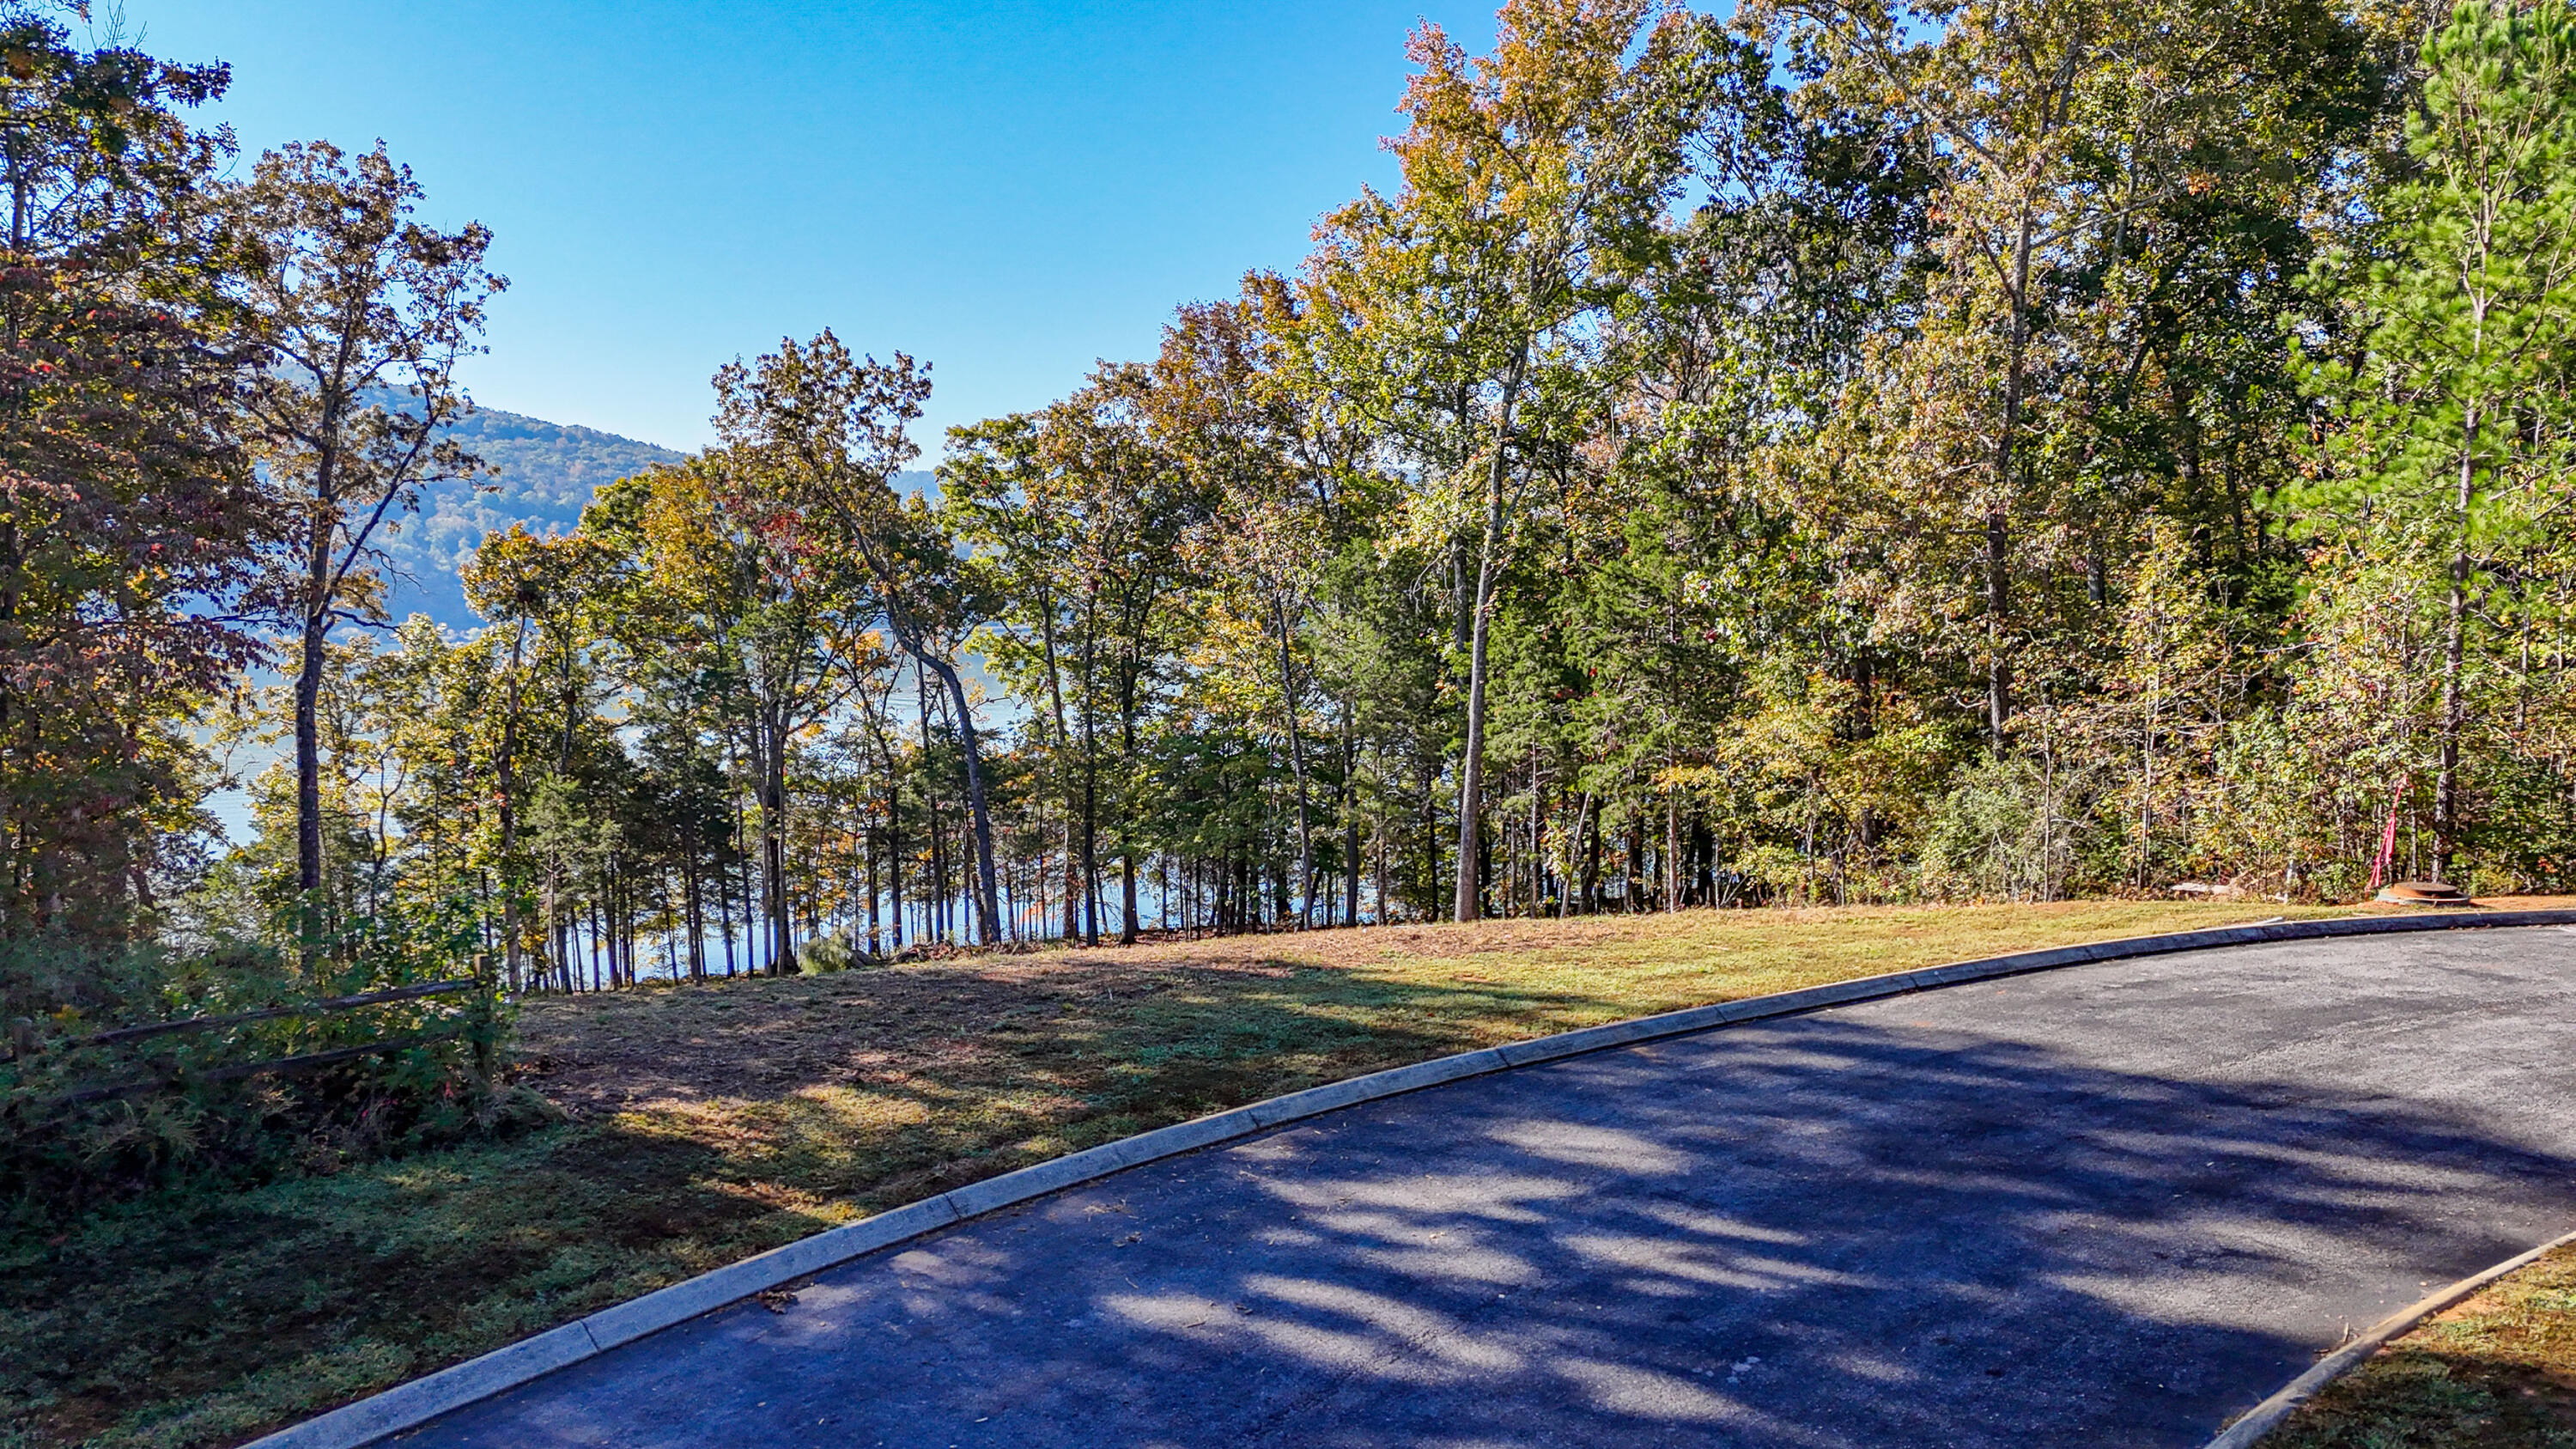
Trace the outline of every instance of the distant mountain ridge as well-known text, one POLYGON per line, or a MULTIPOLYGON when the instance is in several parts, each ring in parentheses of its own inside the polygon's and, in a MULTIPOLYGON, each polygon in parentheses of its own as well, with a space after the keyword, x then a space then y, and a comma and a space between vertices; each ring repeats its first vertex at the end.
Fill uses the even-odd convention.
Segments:
POLYGON ((403 517, 383 544, 394 565, 388 602, 394 619, 424 612, 451 629, 468 630, 482 623, 465 600, 458 573, 487 533, 523 523, 533 533, 570 532, 597 488, 656 466, 681 462, 687 454, 588 427, 555 423, 499 409, 479 408, 445 433, 498 472, 475 483, 447 483, 426 491, 419 513, 403 517))
MULTIPOLYGON (((459 572, 488 533, 519 524, 538 534, 572 531, 598 488, 657 466, 685 461, 685 453, 584 426, 558 423, 484 406, 446 430, 446 434, 498 472, 475 483, 445 483, 426 491, 419 512, 397 519, 379 540, 393 564, 387 603, 394 620, 422 612, 453 631, 471 630, 484 623, 465 600, 459 572)), ((898 482, 909 492, 932 491, 932 474, 922 471, 898 474, 898 482)))

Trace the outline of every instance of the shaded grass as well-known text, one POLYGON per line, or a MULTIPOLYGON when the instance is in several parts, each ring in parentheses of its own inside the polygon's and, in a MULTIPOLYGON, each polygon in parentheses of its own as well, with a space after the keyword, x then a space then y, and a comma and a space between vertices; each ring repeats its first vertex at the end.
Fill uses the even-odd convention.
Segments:
POLYGON ((1358 1073, 1611 1020, 2012 950, 2261 918, 2277 909, 2240 903, 2099 902, 2042 906, 1734 912, 1382 928, 949 960, 825 977, 753 980, 529 1003, 522 1019, 521 1070, 567 1117, 532 1135, 233 1193, 172 1193, 0 1241, 0 1449, 224 1445, 758 1251, 946 1189, 1146 1129, 1358 1073))
POLYGON ((2576 1247, 2542 1258, 2390 1344, 2353 1373, 2331 1385, 2263 1440, 2264 1449, 2576 1449, 2576 1247))

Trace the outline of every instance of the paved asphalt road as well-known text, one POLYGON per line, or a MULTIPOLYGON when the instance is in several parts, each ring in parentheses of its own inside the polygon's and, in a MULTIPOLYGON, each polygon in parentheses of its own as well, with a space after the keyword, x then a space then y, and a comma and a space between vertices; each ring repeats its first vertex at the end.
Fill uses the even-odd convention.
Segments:
POLYGON ((2540 928, 2288 943, 2088 966, 1852 1006, 1450 1084, 1131 1172, 826 1272, 782 1315, 751 1305, 700 1318, 424 1427, 405 1446, 1366 1446, 2196 1446, 2340 1338, 2445 1282, 2576 1226, 2576 933, 2540 928))

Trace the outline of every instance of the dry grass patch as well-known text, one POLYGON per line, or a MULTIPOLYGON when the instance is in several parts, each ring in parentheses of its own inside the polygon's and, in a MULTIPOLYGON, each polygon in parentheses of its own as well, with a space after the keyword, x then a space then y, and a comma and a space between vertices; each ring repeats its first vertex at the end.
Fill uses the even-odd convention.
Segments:
POLYGON ((2546 1256, 2390 1344, 2356 1371, 2329 1387, 2263 1440, 2264 1449, 2576 1449, 2576 1247, 2546 1256))
POLYGON ((755 980, 530 1003, 521 1024, 527 1078, 565 1110, 567 1122, 536 1135, 239 1192, 174 1194, 0 1240, 0 1449, 180 1449, 239 1442, 295 1418, 825 1227, 1106 1140, 1307 1086, 1440 1055, 1675 1008, 2034 947, 2323 911, 2242 903, 2101 902, 2042 906, 1734 912, 1385 928, 948 960, 814 978, 755 980))

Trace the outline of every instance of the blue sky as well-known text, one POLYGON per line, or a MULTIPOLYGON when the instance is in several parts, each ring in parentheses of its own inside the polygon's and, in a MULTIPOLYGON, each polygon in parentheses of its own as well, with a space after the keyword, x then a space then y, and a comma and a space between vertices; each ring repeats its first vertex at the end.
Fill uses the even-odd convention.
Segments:
POLYGON ((1295 265, 1317 215, 1394 170, 1377 139, 1397 129, 1405 33, 1426 14, 1477 51, 1491 43, 1491 6, 1342 0, 1289 4, 670 3, 126 0, 126 23, 156 55, 233 64, 234 91, 213 113, 235 126, 247 155, 286 140, 323 137, 356 150, 381 137, 430 192, 424 218, 443 225, 476 218, 495 229, 494 267, 511 279, 468 383, 483 403, 683 448, 707 442, 708 377, 721 362, 830 325, 854 348, 929 358, 938 388, 919 440, 934 454, 939 428, 1060 397, 1099 358, 1145 356, 1174 304, 1229 294, 1245 267, 1295 265))

